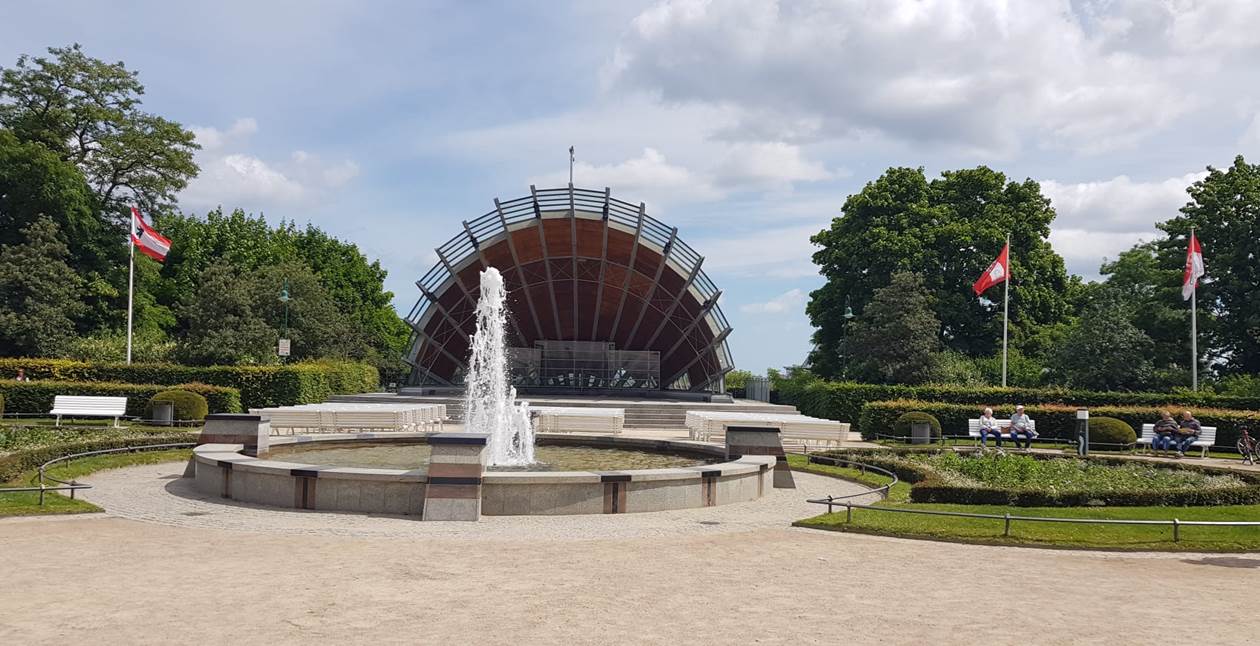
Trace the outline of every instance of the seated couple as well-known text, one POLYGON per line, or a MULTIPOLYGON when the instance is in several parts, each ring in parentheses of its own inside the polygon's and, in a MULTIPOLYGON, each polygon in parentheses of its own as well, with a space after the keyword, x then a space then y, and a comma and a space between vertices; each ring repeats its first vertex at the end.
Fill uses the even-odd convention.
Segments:
POLYGON ((1161 419, 1154 424, 1154 437, 1152 441, 1152 449, 1157 452, 1164 452, 1175 449, 1177 458, 1184 457, 1184 452, 1199 438, 1201 431, 1201 425, 1193 416, 1190 411, 1183 411, 1180 421, 1174 420, 1169 411, 1161 411, 1161 419))
POLYGON ((995 438, 997 447, 1001 447, 1003 429, 1008 430, 1010 439, 1015 443, 1016 448, 1020 448, 1020 440, 1023 439, 1023 448, 1030 448, 1032 439, 1038 437, 1030 418, 1025 413, 1024 405, 1018 405, 1010 419, 1009 423, 1003 427, 994 416, 992 408, 985 408, 979 420, 980 443, 982 447, 987 447, 987 439, 991 435, 995 438))

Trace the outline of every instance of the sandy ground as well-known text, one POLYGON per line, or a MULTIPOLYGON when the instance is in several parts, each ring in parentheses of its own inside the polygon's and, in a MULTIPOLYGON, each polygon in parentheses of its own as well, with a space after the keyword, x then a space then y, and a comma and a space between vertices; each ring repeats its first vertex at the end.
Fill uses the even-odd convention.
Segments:
MULTIPOLYGON (((645 514, 619 517, 642 529, 594 539, 572 519, 548 523, 499 519, 464 534, 428 533, 412 520, 355 516, 328 532, 301 526, 318 513, 249 528, 257 508, 226 506, 216 511, 229 529, 213 528, 207 515, 182 516, 183 505, 195 503, 167 479, 163 491, 170 508, 149 518, 106 516, 0 520, 0 644, 37 643, 163 644, 168 643, 699 644, 755 643, 958 644, 1255 644, 1254 593, 1260 581, 1260 557, 1099 553, 942 544, 767 526, 775 508, 791 508, 782 497, 743 511, 759 520, 743 526, 687 514, 664 520, 645 514), (1176 596, 1191 600, 1179 612, 1151 600, 1176 596), (370 531, 375 523, 405 523, 409 530, 370 531)), ((111 482, 153 482, 179 469, 177 464, 110 471, 111 482)), ((803 490, 825 486, 805 477, 803 490)))

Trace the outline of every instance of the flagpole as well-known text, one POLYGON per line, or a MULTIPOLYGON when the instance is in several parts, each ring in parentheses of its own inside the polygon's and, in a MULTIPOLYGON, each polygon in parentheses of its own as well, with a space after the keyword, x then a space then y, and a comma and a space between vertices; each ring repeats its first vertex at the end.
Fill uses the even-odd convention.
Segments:
MULTIPOLYGON (((1192 323, 1191 328, 1192 376, 1192 390, 1198 391, 1198 367, 1197 344, 1197 292, 1198 276, 1193 276, 1191 295, 1192 323)), ((1189 255, 1193 253, 1194 229, 1192 226, 1191 231, 1189 255)))
POLYGON ((130 216, 129 234, 128 239, 130 251, 129 256, 128 308, 127 313, 127 329, 126 364, 132 364, 133 305, 134 285, 134 259, 135 245, 134 241, 135 225, 135 216, 133 211, 130 216))
POLYGON ((1003 331, 1002 381, 1002 387, 1007 387, 1008 359, 1008 334, 1009 312, 1009 288, 1011 280, 1010 241, 1010 234, 1008 233, 1006 242, 1007 252, 1008 251, 1006 273, 1004 284, 1004 308, 1003 331))

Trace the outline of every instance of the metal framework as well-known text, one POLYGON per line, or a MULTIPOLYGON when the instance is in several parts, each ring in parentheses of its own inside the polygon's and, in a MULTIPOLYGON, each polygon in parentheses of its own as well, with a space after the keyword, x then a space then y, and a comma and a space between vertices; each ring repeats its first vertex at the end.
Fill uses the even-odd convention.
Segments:
POLYGON ((556 189, 530 189, 529 195, 511 200, 494 199, 494 210, 464 223, 460 233, 436 249, 439 261, 416 283, 422 295, 405 319, 414 331, 405 361, 412 366, 410 384, 457 384, 463 381, 471 335, 475 329, 475 301, 477 274, 488 266, 498 267, 508 286, 512 347, 528 348, 554 341, 609 343, 619 353, 649 352, 659 356, 660 388, 691 391, 717 390, 733 365, 726 339, 732 330, 717 304, 720 292, 702 269, 703 258, 678 237, 678 231, 649 216, 643 203, 634 204, 613 198, 610 189, 592 190, 570 186, 556 189))

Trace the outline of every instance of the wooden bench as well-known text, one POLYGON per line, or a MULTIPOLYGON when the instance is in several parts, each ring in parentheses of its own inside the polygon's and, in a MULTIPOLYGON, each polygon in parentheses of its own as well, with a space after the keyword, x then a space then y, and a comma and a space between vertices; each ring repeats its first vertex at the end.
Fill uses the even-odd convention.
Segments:
MULTIPOLYGON (((979 418, 973 418, 968 420, 968 436, 973 440, 976 445, 979 445, 981 437, 980 428, 980 422, 979 418)), ((1002 435, 1002 439, 1010 441, 1009 433, 1010 431, 1010 422, 1008 418, 1007 420, 999 420, 998 430, 1002 435)), ((1036 439, 1036 431, 1035 420, 1029 418, 1029 429, 1033 431, 1034 435, 1034 439, 1036 439)))
POLYGON ((127 398, 110 396, 73 396, 55 395, 53 408, 48 414, 56 416, 56 425, 60 426, 61 416, 80 417, 113 417, 113 428, 118 428, 118 419, 125 415, 127 398))
MULTIPOLYGON (((1201 426, 1199 438, 1191 444, 1192 448, 1201 448, 1201 457, 1207 457, 1207 452, 1210 447, 1214 445, 1217 431, 1217 427, 1211 426, 1201 426)), ((1155 437, 1154 428, 1154 423, 1142 425, 1141 435, 1136 442, 1137 446, 1144 446, 1149 450, 1155 437)))

